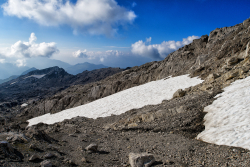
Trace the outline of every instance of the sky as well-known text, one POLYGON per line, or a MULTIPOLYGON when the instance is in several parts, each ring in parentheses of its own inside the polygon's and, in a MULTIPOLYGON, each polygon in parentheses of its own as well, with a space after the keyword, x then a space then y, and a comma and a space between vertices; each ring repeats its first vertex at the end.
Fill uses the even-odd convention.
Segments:
POLYGON ((74 65, 74 64, 87 62, 95 64, 102 64, 113 67, 127 67, 138 66, 148 62, 162 60, 170 53, 200 37, 210 33, 213 29, 239 24, 250 17, 250 0, 140 0, 1 0, 0 5, 0 65, 6 63, 12 63, 19 67, 29 66, 42 68, 52 64, 48 61, 59 60, 74 65))

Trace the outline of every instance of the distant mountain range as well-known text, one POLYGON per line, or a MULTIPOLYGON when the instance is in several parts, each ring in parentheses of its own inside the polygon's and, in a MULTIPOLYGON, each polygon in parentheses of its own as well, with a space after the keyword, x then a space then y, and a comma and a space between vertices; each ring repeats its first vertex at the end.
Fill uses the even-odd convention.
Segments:
POLYGON ((0 66, 0 79, 5 79, 10 77, 14 75, 18 75, 17 76, 22 74, 25 71, 31 68, 29 67, 18 67, 14 64, 10 63, 1 63, 0 66))
POLYGON ((68 87, 74 85, 83 85, 92 82, 98 81, 103 79, 109 76, 117 73, 123 71, 123 69, 117 68, 110 68, 98 69, 90 71, 85 71, 79 74, 75 75, 69 74, 62 68, 56 67, 47 68, 42 70, 33 70, 36 68, 32 68, 27 71, 24 71, 25 75, 18 76, 17 78, 10 80, 4 83, 0 84, 0 102, 7 102, 14 101, 18 102, 43 98, 43 97, 55 94, 55 93, 68 87))
POLYGON ((37 69, 33 67, 34 68, 31 68, 25 71, 20 75, 13 75, 5 79, 0 79, 0 84, 13 80, 19 77, 20 76, 25 75, 30 72, 36 70, 37 70, 37 69))
POLYGON ((9 63, 7 63, 1 64, 0 69, 0 84, 15 79, 20 76, 28 73, 31 71, 37 70, 37 68, 39 69, 43 69, 55 66, 57 66, 64 69, 67 73, 74 75, 76 75, 83 72, 84 71, 91 71, 96 69, 107 68, 109 67, 99 64, 97 65, 86 62, 84 63, 80 63, 75 65, 71 65, 67 63, 63 62, 59 60, 54 60, 50 59, 49 61, 44 58, 40 59, 41 58, 35 60, 39 62, 39 61, 44 63, 44 61, 47 63, 49 63, 45 66, 41 65, 37 67, 37 64, 32 63, 34 60, 31 62, 28 61, 27 65, 32 65, 36 66, 32 68, 25 66, 27 67, 18 67, 13 64, 9 63), (52 65, 48 67, 45 67, 49 65, 52 65), (40 68, 43 67, 45 68, 40 68))
POLYGON ((66 71, 70 74, 76 75, 80 73, 81 73, 86 70, 91 71, 96 69, 107 68, 108 68, 108 67, 101 64, 99 64, 97 65, 86 62, 85 63, 81 63, 71 66, 67 68, 65 68, 65 72, 66 71))

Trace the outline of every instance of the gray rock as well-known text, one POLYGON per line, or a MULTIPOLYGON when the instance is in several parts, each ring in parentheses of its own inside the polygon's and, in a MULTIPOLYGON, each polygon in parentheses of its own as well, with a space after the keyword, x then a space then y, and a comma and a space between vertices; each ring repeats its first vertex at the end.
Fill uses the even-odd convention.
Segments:
POLYGON ((155 159, 153 155, 152 154, 144 153, 137 154, 135 153, 130 153, 129 156, 129 162, 131 166, 132 167, 150 167, 155 161, 155 159))
POLYGON ((207 82, 212 82, 217 78, 220 76, 217 74, 212 73, 211 75, 210 73, 206 79, 207 82))
POLYGON ((30 161, 40 160, 41 159, 40 156, 36 155, 38 154, 34 154, 29 158, 29 162, 30 161))
POLYGON ((185 96, 186 92, 184 90, 180 89, 179 89, 173 94, 173 98, 176 98, 185 96))
POLYGON ((6 140, 14 142, 28 142, 30 139, 24 135, 25 134, 19 133, 10 132, 6 134, 9 136, 6 138, 6 140))
POLYGON ((14 153, 14 149, 11 145, 11 144, 6 141, 0 141, 0 148, 7 150, 9 153, 14 153))
POLYGON ((235 64, 240 60, 236 57, 231 57, 233 58, 229 58, 227 61, 227 65, 228 65, 230 66, 235 64))
POLYGON ((48 153, 44 155, 45 160, 46 159, 49 159, 55 157, 56 157, 56 155, 52 153, 48 153))
POLYGON ((228 72, 225 76, 225 79, 226 81, 231 79, 237 76, 238 76, 239 72, 237 71, 232 71, 228 72))
POLYGON ((98 149, 98 145, 94 143, 91 144, 85 148, 85 150, 90 151, 96 152, 98 149))
POLYGON ((51 162, 47 160, 45 160, 40 163, 41 167, 52 167, 53 166, 51 162))
POLYGON ((86 158, 84 156, 81 160, 81 162, 87 162, 86 158))

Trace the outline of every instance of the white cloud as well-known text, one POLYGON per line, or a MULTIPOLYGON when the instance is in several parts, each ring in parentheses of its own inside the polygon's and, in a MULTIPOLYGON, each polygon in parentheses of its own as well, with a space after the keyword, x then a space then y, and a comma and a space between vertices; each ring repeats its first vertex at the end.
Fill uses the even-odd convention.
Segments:
POLYGON ((6 63, 6 60, 4 59, 0 59, 0 63, 2 64, 6 63))
POLYGON ((26 60, 24 59, 18 59, 18 61, 17 59, 15 63, 17 67, 21 67, 26 66, 26 60))
POLYGON ((103 62, 104 62, 104 58, 100 58, 100 61, 103 62))
POLYGON ((108 58, 112 58, 116 57, 129 55, 131 53, 126 53, 121 51, 115 50, 99 51, 87 51, 86 49, 84 50, 79 50, 72 53, 72 56, 76 58, 84 58, 90 60, 100 60, 98 61, 102 62, 108 58))
POLYGON ((88 55, 86 54, 87 52, 86 48, 84 51, 79 50, 75 52, 72 53, 73 57, 78 58, 88 58, 88 55))
MULTIPOLYGON (((36 37, 34 33, 31 33, 29 40, 29 42, 25 42, 19 41, 12 45, 11 47, 3 49, 0 50, 0 54, 5 57, 8 58, 14 58, 21 59, 35 57, 50 57, 55 53, 59 51, 56 46, 56 43, 53 42, 49 43, 45 43, 45 42, 37 44, 35 42, 37 38, 36 37)), ((20 64, 19 62, 18 64, 20 64)))
POLYGON ((152 58, 158 60, 164 59, 168 54, 190 43, 195 39, 200 38, 197 36, 190 36, 187 38, 183 38, 183 41, 164 41, 160 44, 147 45, 145 44, 151 42, 151 37, 146 39, 146 43, 141 40, 131 45, 132 49, 131 50, 133 54, 152 58))
POLYGON ((3 9, 5 15, 14 16, 21 18, 27 18, 33 20, 39 24, 47 26, 52 26, 67 25, 73 28, 74 33, 81 32, 87 32, 91 34, 104 34, 109 36, 115 34, 117 30, 118 26, 133 22, 136 17, 135 13, 123 7, 119 6, 115 0, 79 0, 74 4, 67 0, 66 1, 60 0, 9 0, 1 6, 3 9))
POLYGON ((105 55, 110 56, 119 56, 123 55, 123 52, 116 50, 109 50, 105 52, 105 55))

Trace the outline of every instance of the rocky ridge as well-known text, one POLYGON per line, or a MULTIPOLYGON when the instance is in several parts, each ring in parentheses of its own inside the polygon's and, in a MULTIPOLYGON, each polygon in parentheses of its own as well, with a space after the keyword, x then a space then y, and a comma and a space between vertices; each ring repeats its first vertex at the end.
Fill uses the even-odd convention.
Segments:
POLYGON ((17 107, 14 110, 20 110, 20 106, 24 103, 31 104, 38 100, 54 95, 54 94, 67 88, 72 85, 83 85, 89 83, 98 81, 103 79, 118 72, 124 71, 123 69, 115 68, 107 68, 90 71, 85 71, 75 76, 67 73, 64 69, 58 67, 46 68, 48 69, 38 70, 32 71, 13 80, 4 83, 0 85, 0 113, 6 111, 13 111, 13 108, 13 107, 17 107))
MULTIPOLYGON (((84 85, 74 85, 52 96, 34 103, 22 109, 22 113, 8 120, 3 120, 0 136, 0 140, 7 140, 16 148, 10 152, 6 148, 6 144, 0 147, 0 165, 24 166, 26 165, 35 166, 45 161, 56 166, 133 166, 133 158, 150 159, 150 165, 155 166, 249 166, 250 152, 246 149, 210 144, 194 139, 204 129, 203 118, 206 113, 203 112, 204 107, 210 104, 215 100, 215 96, 225 87, 236 80, 250 76, 249 70, 250 66, 250 18, 242 23, 234 26, 217 29, 186 46, 172 53, 162 61, 148 63, 139 67, 135 67, 108 77, 100 81, 84 85), (151 105, 138 109, 134 109, 120 115, 94 119, 79 117, 51 125, 40 124, 26 128, 27 124, 26 120, 32 117, 51 112, 52 113, 84 104, 134 86, 170 76, 177 76, 187 74, 201 77, 205 81, 198 85, 177 92, 173 99, 165 101, 158 105, 151 105), (144 153, 139 155, 129 153, 144 153), (15 155, 20 158, 15 161, 15 155)), ((142 162, 142 166, 147 166, 146 162, 142 162)))

